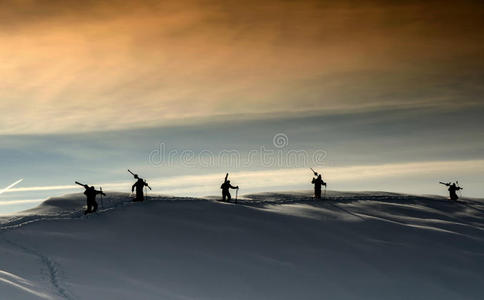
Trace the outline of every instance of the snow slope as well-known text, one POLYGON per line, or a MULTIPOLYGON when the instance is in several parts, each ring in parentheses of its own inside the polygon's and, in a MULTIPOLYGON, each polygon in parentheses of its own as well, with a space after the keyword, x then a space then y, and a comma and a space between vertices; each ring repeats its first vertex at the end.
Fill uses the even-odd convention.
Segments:
POLYGON ((144 203, 131 203, 127 193, 110 193, 103 199, 104 207, 99 213, 84 218, 78 209, 85 202, 82 193, 47 200, 38 207, 12 216, 5 216, 1 219, 0 246, 0 299, 279 299, 482 299, 484 282, 484 200, 465 199, 466 203, 452 203, 440 197, 371 192, 353 193, 328 192, 328 201, 313 201, 308 191, 247 195, 236 205, 217 202, 213 196, 203 199, 157 196, 144 203))

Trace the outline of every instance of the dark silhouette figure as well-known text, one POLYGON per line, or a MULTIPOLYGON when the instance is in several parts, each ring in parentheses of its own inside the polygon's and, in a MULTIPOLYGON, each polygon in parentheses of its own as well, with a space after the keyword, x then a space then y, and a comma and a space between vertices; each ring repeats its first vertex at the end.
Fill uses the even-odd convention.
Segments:
POLYGON ((151 187, 147 184, 145 180, 141 178, 136 174, 131 173, 131 170, 130 173, 133 174, 134 178, 138 180, 133 184, 132 189, 132 191, 133 193, 136 188, 136 198, 132 201, 143 201, 145 200, 144 191, 144 187, 148 187, 151 191, 151 187))
POLYGON ((84 214, 92 213, 97 211, 98 205, 96 201, 96 195, 101 194, 105 196, 107 195, 105 193, 101 191, 97 191, 94 187, 95 186, 90 186, 83 184, 80 183, 76 181, 76 184, 83 186, 85 189, 84 195, 85 194, 87 198, 87 208, 84 214))
POLYGON ((459 199, 459 198, 456 192, 460 190, 464 190, 455 183, 447 183, 439 182, 442 184, 448 186, 449 195, 451 200, 456 201, 459 199))
POLYGON ((315 172, 314 173, 317 177, 312 179, 312 184, 314 184, 314 197, 317 199, 321 199, 321 189, 324 184, 324 186, 328 185, 323 181, 322 176, 322 175, 315 172))
POLYGON ((222 189, 222 201, 226 202, 230 202, 231 200, 230 188, 231 189, 239 189, 238 185, 237 187, 236 185, 235 187, 230 184, 230 180, 228 180, 229 173, 227 173, 225 177, 224 183, 222 184, 220 188, 222 189))

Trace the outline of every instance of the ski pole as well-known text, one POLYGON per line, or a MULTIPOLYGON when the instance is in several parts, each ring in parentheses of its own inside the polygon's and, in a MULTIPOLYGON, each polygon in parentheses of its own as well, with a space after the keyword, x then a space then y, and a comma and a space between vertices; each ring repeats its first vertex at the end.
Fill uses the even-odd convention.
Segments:
POLYGON ((237 187, 236 192, 235 204, 237 204, 238 195, 239 187, 238 189, 237 187))
POLYGON ((462 197, 462 192, 463 188, 461 188, 458 181, 456 181, 457 187, 459 188, 458 193, 459 191, 459 197, 462 198, 463 196, 462 197))
POLYGON ((101 205, 102 209, 104 209, 103 200, 102 187, 100 187, 100 189, 101 195, 100 193, 101 201, 101 205))

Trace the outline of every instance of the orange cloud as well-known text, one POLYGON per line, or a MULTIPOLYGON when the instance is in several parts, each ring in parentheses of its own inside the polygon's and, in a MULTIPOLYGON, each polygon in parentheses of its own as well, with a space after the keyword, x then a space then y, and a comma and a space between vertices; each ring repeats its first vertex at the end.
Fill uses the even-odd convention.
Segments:
POLYGON ((0 133, 28 133, 100 130, 163 125, 212 118, 234 113, 239 114, 306 112, 327 110, 366 109, 382 106, 427 105, 439 106, 452 102, 458 97, 461 104, 475 105, 476 99, 461 95, 463 91, 436 89, 448 73, 473 77, 483 64, 482 5, 472 1, 445 5, 432 1, 425 4, 409 1, 399 3, 348 1, 334 3, 330 1, 170 1, 15 1, 10 0, 0 3, 0 44, 0 109, 6 113, 0 121, 0 133), (409 89, 427 91, 422 94, 408 94, 409 89))

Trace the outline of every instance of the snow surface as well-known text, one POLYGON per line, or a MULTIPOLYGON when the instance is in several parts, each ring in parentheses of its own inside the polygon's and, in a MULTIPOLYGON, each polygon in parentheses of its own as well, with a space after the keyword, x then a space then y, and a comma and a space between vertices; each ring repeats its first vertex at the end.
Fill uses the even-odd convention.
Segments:
POLYGON ((85 201, 82 193, 49 199, 36 208, 1 218, 0 247, 0 299, 279 299, 483 299, 484 273, 484 201, 479 199, 464 199, 465 203, 454 203, 437 196, 416 196, 377 192, 346 193, 328 192, 328 201, 314 201, 310 192, 267 193, 243 196, 237 205, 218 202, 216 196, 202 199, 156 196, 143 203, 132 203, 128 194, 108 192, 99 213, 84 217, 80 210, 85 201))

